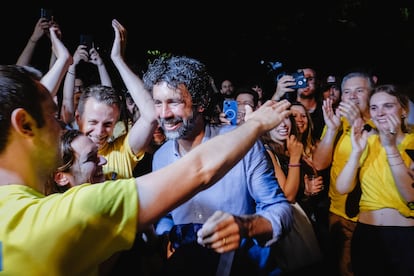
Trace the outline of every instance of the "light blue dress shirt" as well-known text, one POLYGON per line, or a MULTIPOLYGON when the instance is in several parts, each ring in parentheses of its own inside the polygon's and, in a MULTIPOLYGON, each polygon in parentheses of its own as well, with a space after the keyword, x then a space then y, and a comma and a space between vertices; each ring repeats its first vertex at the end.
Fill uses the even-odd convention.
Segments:
MULTIPOLYGON (((176 224, 199 223, 204 223, 215 211, 219 210, 236 215, 257 214, 267 219, 271 222, 273 229, 273 237, 262 246, 268 247, 277 241, 290 227, 292 223, 292 214, 291 207, 277 181, 275 175, 272 163, 267 154, 263 144, 258 140, 242 159, 223 177, 215 184, 206 190, 202 191, 186 202, 171 212, 159 221, 156 228, 157 234, 162 234, 169 231, 176 224)), ((173 163, 181 157, 178 150, 178 144, 176 140, 169 140, 160 147, 155 153, 153 160, 153 169, 154 171, 173 163)), ((206 125, 203 143, 216 136, 231 130, 238 126, 222 126, 206 125)), ((266 262, 263 259, 259 262, 266 262)))

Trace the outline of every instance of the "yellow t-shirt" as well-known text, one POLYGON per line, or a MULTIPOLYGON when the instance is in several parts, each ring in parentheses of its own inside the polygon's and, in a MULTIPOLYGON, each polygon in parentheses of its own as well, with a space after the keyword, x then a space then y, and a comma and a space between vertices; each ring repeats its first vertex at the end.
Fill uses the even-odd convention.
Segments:
MULTIPOLYGON (((332 163, 330 171, 330 185, 329 189, 330 207, 330 212, 347 219, 356 222, 357 220, 357 216, 351 218, 347 215, 345 210, 346 202, 348 194, 343 195, 338 192, 336 188, 336 180, 346 163, 352 150, 351 133, 351 127, 346 119, 342 118, 342 127, 341 125, 343 131, 336 143, 334 147, 332 163)), ((372 121, 366 122, 373 127, 374 125, 372 121)), ((323 137, 326 131, 326 125, 322 136, 323 137)))
POLYGON ((97 275, 98 265, 114 253, 131 247, 135 239, 137 220, 137 195, 135 179, 124 179, 115 181, 108 181, 101 184, 84 184, 73 188, 64 193, 58 193, 46 197, 27 186, 21 185, 8 185, 0 187, 0 236, 2 264, 0 275, 97 275))
POLYGON ((129 178, 133 177, 133 170, 137 164, 144 156, 145 152, 141 150, 136 156, 132 151, 128 141, 129 133, 116 138, 113 142, 107 143, 104 147, 99 150, 99 154, 107 159, 107 164, 103 166, 103 170, 106 179, 120 179, 129 178))
MULTIPOLYGON (((360 211, 367 211, 376 210, 384 208, 393 208, 398 210, 404 217, 414 217, 414 211, 409 209, 405 200, 401 197, 392 175, 391 169, 388 163, 385 150, 382 146, 378 135, 372 135, 368 141, 368 148, 369 152, 361 167, 360 174, 360 178, 362 193, 360 201, 360 211)), ((406 148, 414 149, 414 134, 406 134, 406 135, 402 142, 398 145, 398 149, 406 166, 409 166, 411 159, 405 151, 406 148)))

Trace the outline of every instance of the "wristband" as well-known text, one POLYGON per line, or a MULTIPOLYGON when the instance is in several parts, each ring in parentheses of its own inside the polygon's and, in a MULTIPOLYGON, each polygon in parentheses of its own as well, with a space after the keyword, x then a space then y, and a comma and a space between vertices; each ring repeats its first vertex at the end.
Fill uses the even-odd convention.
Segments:
POLYGON ((288 167, 299 167, 302 165, 299 163, 297 164, 288 164, 288 167))

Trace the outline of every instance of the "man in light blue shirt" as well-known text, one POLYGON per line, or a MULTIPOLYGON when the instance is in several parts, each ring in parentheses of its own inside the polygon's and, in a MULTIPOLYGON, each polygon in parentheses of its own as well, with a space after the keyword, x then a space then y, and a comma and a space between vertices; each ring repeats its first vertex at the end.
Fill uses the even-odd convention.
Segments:
MULTIPOLYGON (((280 272, 270 254, 272 247, 290 228, 292 221, 292 213, 291 208, 276 179, 272 164, 261 141, 257 141, 241 161, 237 164, 212 187, 198 194, 174 210, 158 222, 156 229, 158 234, 169 234, 170 245, 167 251, 169 256, 165 269, 165 275, 185 274, 212 275, 236 275, 242 273, 252 275, 276 275, 280 272)), ((145 88, 152 92, 160 124, 169 140, 154 154, 153 170, 157 170, 181 158, 185 158, 185 154, 200 144, 206 142, 213 137, 229 131, 238 126, 219 126, 208 123, 214 120, 210 105, 210 93, 211 89, 210 78, 204 65, 195 59, 184 57, 172 57, 167 59, 158 59, 151 64, 143 77, 145 88)), ((169 191, 165 191, 167 197, 169 191)))

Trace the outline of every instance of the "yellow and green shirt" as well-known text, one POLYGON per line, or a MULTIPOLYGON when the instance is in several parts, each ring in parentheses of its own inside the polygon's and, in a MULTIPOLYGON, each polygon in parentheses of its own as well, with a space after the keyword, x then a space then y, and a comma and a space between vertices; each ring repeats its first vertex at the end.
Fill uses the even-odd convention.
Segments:
POLYGON ((107 164, 103 166, 103 171, 107 180, 130 178, 133 177, 133 170, 138 163, 144 156, 145 152, 141 151, 135 155, 132 151, 128 141, 129 133, 118 137, 112 142, 107 143, 104 147, 100 149, 98 153, 107 159, 107 164))
POLYGON ((98 265, 114 253, 131 247, 135 238, 137 221, 137 195, 135 179, 131 178, 92 185, 86 184, 74 187, 66 192, 45 196, 29 187, 22 185, 10 185, 0 186, 0 261, 1 265, 0 275, 97 275, 98 265))

